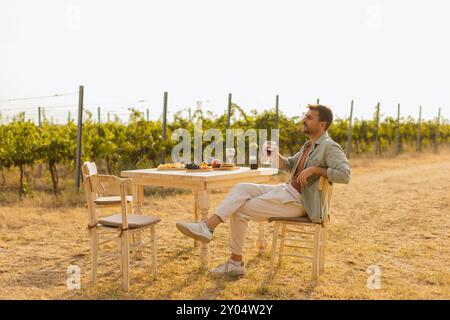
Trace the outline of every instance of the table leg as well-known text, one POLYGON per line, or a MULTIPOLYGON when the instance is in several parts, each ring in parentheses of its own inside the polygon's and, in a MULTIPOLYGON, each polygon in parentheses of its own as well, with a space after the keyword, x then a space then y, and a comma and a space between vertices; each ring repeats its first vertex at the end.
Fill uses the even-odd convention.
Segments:
POLYGON ((264 234, 265 228, 264 230, 265 225, 264 222, 259 222, 258 231, 258 238, 256 241, 256 248, 258 249, 258 253, 259 255, 263 255, 267 246, 267 242, 265 239, 264 234))
MULTIPOLYGON (((199 192, 197 191, 193 191, 194 197, 194 221, 196 222, 200 221, 200 217, 199 202, 199 192)), ((195 240, 194 241, 194 250, 196 250, 199 246, 200 248, 200 242, 195 240)))
POLYGON ((133 214, 142 214, 142 206, 144 202, 144 186, 142 185, 138 185, 134 184, 132 185, 133 205, 133 214))
MULTIPOLYGON (((201 217, 202 220, 206 220, 208 215, 208 211, 210 206, 209 201, 208 194, 207 190, 203 190, 198 192, 198 201, 199 209, 201 217)), ((208 244, 206 243, 201 243, 200 258, 200 268, 203 269, 207 269, 208 265, 208 244)))
MULTIPOLYGON (((142 185, 138 185, 134 184, 132 185, 133 205, 133 214, 141 214, 143 213, 142 208, 144 201, 144 186, 142 185)), ((134 237, 133 241, 136 246, 140 246, 142 244, 140 231, 136 233, 134 233, 134 237)), ((143 259, 142 248, 137 248, 136 253, 136 258, 139 260, 143 259)))

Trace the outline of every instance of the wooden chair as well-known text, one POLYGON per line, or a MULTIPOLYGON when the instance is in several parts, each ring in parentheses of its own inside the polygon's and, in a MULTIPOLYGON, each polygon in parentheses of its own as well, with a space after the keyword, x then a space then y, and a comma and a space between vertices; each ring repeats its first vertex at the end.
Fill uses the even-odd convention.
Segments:
MULTIPOLYGON (((327 220, 320 223, 314 223, 307 217, 292 218, 270 217, 269 222, 275 221, 271 254, 270 261, 270 277, 273 277, 275 258, 278 253, 278 268, 281 264, 283 256, 290 256, 308 260, 312 262, 312 276, 314 280, 318 279, 319 275, 324 269, 324 255, 326 239, 327 225, 327 220), (310 256, 301 254, 289 253, 284 252, 285 247, 310 251, 312 253, 310 256), (289 232, 298 234, 309 239, 289 238, 285 235, 289 232), (278 252, 276 252, 277 243, 279 238, 281 239, 278 252), (290 243, 286 244, 286 240, 297 244, 290 243), (293 227, 288 230, 287 226, 293 227), (281 235, 279 232, 281 226, 281 235), (300 229, 295 228, 300 227, 300 229)), ((321 217, 328 216, 328 223, 330 220, 330 209, 332 194, 332 185, 326 177, 321 177, 319 181, 318 190, 321 194, 321 217)))
MULTIPOLYGON (((123 275, 123 289, 128 292, 129 286, 129 256, 131 247, 138 248, 151 246, 152 264, 152 273, 154 278, 156 278, 156 242, 155 225, 161 220, 157 217, 129 214, 130 208, 126 200, 127 194, 131 194, 131 179, 122 179, 115 176, 93 174, 85 178, 84 182, 86 189, 90 191, 87 196, 89 213, 89 222, 88 227, 92 252, 90 281, 94 286, 97 278, 98 250, 100 245, 112 241, 118 241, 120 245, 121 261, 121 268, 123 275), (121 212, 116 214, 105 217, 98 217, 97 204, 94 199, 96 194, 114 195, 119 194, 120 200, 121 212), (151 240, 147 243, 140 243, 137 245, 130 245, 130 236, 150 228, 151 236, 151 240), (104 235, 110 236, 99 242, 99 238, 104 235)), ((112 257, 116 257, 117 254, 103 257, 101 261, 107 260, 112 257)))
MULTIPOLYGON (((121 200, 119 195, 107 196, 99 194, 94 194, 94 201, 98 208, 113 207, 121 207, 121 200)), ((98 174, 97 167, 95 162, 84 162, 81 168, 82 173, 83 181, 88 177, 94 174, 98 174)), ((132 203, 133 198, 131 195, 127 197, 127 203, 132 203)), ((88 191, 85 187, 85 191, 88 192, 88 191)))
MULTIPOLYGON (((85 190, 86 194, 86 199, 88 198, 88 194, 92 194, 97 209, 116 207, 120 208, 121 202, 120 195, 107 196, 97 193, 93 193, 89 184, 84 183, 85 190)), ((86 178, 94 174, 98 174, 97 166, 96 166, 95 162, 84 162, 81 168, 83 180, 85 182, 86 178)), ((129 211, 131 214, 131 209, 133 198, 130 194, 126 197, 127 199, 127 203, 130 207, 129 211)), ((139 237, 133 234, 132 239, 133 244, 140 241, 139 237)), ((84 207, 88 208, 88 202, 86 202, 84 207)), ((138 253, 139 258, 142 258, 141 254, 138 253)))

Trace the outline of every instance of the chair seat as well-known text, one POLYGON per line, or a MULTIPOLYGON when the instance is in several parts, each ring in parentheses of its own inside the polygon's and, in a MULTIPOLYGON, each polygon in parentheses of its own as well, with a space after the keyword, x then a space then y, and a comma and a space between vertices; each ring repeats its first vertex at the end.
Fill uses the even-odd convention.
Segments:
POLYGON ((303 216, 301 217, 290 217, 292 218, 286 217, 270 217, 268 220, 268 222, 276 221, 287 222, 294 222, 309 223, 313 223, 308 216, 303 216))
MULTIPOLYGON (((142 227, 147 226, 160 222, 160 218, 151 216, 131 214, 127 215, 128 219, 128 226, 130 229, 134 229, 142 227)), ((99 219, 98 223, 104 226, 109 227, 120 227, 122 224, 122 214, 117 214, 99 219)))
MULTIPOLYGON (((121 199, 120 196, 107 196, 103 197, 100 197, 94 200, 94 202, 98 205, 106 205, 119 204, 121 203, 121 199)), ((133 197, 131 196, 127 196, 127 202, 131 202, 133 201, 133 197)))

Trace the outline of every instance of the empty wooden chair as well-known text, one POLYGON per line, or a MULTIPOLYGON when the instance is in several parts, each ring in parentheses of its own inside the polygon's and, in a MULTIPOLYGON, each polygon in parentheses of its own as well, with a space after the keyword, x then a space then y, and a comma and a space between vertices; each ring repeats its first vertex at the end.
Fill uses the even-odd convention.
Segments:
POLYGON ((312 262, 312 275, 313 279, 318 279, 319 275, 324 269, 324 255, 327 229, 327 225, 330 220, 330 209, 332 193, 332 185, 326 177, 321 177, 319 181, 318 190, 321 194, 321 217, 329 217, 321 223, 313 223, 308 217, 288 218, 275 217, 269 218, 269 222, 275 221, 274 227, 272 247, 270 261, 270 277, 272 277, 274 272, 274 265, 277 254, 278 256, 278 268, 281 264, 283 256, 290 256, 308 260, 312 262), (289 253, 285 252, 285 247, 310 252, 311 255, 303 254, 289 253), (294 233, 304 237, 303 239, 295 238, 288 238, 286 233, 294 233), (278 241, 280 241, 278 253, 276 250, 278 241), (290 229, 287 228, 289 225, 290 229))
MULTIPOLYGON (((107 196, 99 194, 94 194, 94 201, 98 208, 113 207, 120 207, 121 203, 120 195, 107 196)), ((81 168, 83 180, 92 175, 98 173, 97 168, 95 162, 84 162, 81 168)), ((132 203, 133 198, 130 194, 127 198, 127 202, 132 203)), ((86 193, 90 191, 85 188, 86 193)))
MULTIPOLYGON (((131 193, 131 179, 123 179, 113 176, 93 174, 86 177, 84 181, 86 188, 91 191, 88 194, 89 224, 88 224, 92 254, 90 279, 92 284, 96 283, 97 276, 98 250, 100 245, 110 241, 118 241, 120 245, 121 264, 121 268, 123 275, 123 289, 128 292, 129 286, 129 255, 131 247, 136 248, 151 247, 152 274, 155 279, 156 277, 157 268, 156 263, 156 234, 155 225, 161 220, 157 217, 130 214, 130 206, 126 204, 127 195, 131 193), (95 194, 114 195, 119 194, 121 212, 105 217, 98 217, 97 204, 94 199, 95 194), (150 230, 150 241, 147 243, 140 242, 135 246, 130 244, 130 236, 148 229, 150 230), (100 237, 105 235, 109 237, 100 241, 100 237)), ((104 260, 111 258, 111 254, 101 259, 104 260)))

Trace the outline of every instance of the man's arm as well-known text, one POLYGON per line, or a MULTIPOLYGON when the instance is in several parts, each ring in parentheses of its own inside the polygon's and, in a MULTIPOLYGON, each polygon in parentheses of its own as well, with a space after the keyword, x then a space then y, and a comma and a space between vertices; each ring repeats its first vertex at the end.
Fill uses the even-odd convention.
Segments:
POLYGON ((284 157, 280 154, 278 152, 278 158, 279 156, 278 162, 278 166, 280 170, 285 170, 289 168, 287 168, 288 160, 288 159, 284 157))
POLYGON ((341 147, 337 144, 334 143, 327 146, 325 153, 326 168, 315 166, 309 167, 301 171, 297 179, 298 182, 303 186, 307 185, 308 181, 307 180, 309 176, 316 175, 326 177, 331 182, 348 184, 350 180, 350 167, 347 159, 341 147))
POLYGON ((312 167, 313 169, 314 174, 320 176, 324 176, 322 177, 328 178, 327 173, 327 168, 318 167, 316 166, 317 167, 312 167))
POLYGON ((297 178, 297 182, 301 184, 302 186, 306 186, 308 183, 307 179, 311 176, 314 175, 322 176, 327 177, 327 169, 325 168, 320 167, 316 166, 314 166, 303 169, 297 178))
POLYGON ((350 180, 351 172, 349 163, 345 154, 341 147, 336 142, 327 146, 326 153, 326 163, 327 167, 326 172, 326 176, 331 182, 347 184, 351 181, 350 180))
POLYGON ((278 152, 278 166, 280 170, 289 171, 296 164, 301 151, 299 151, 299 152, 292 156, 288 157, 284 157, 280 154, 278 152))

